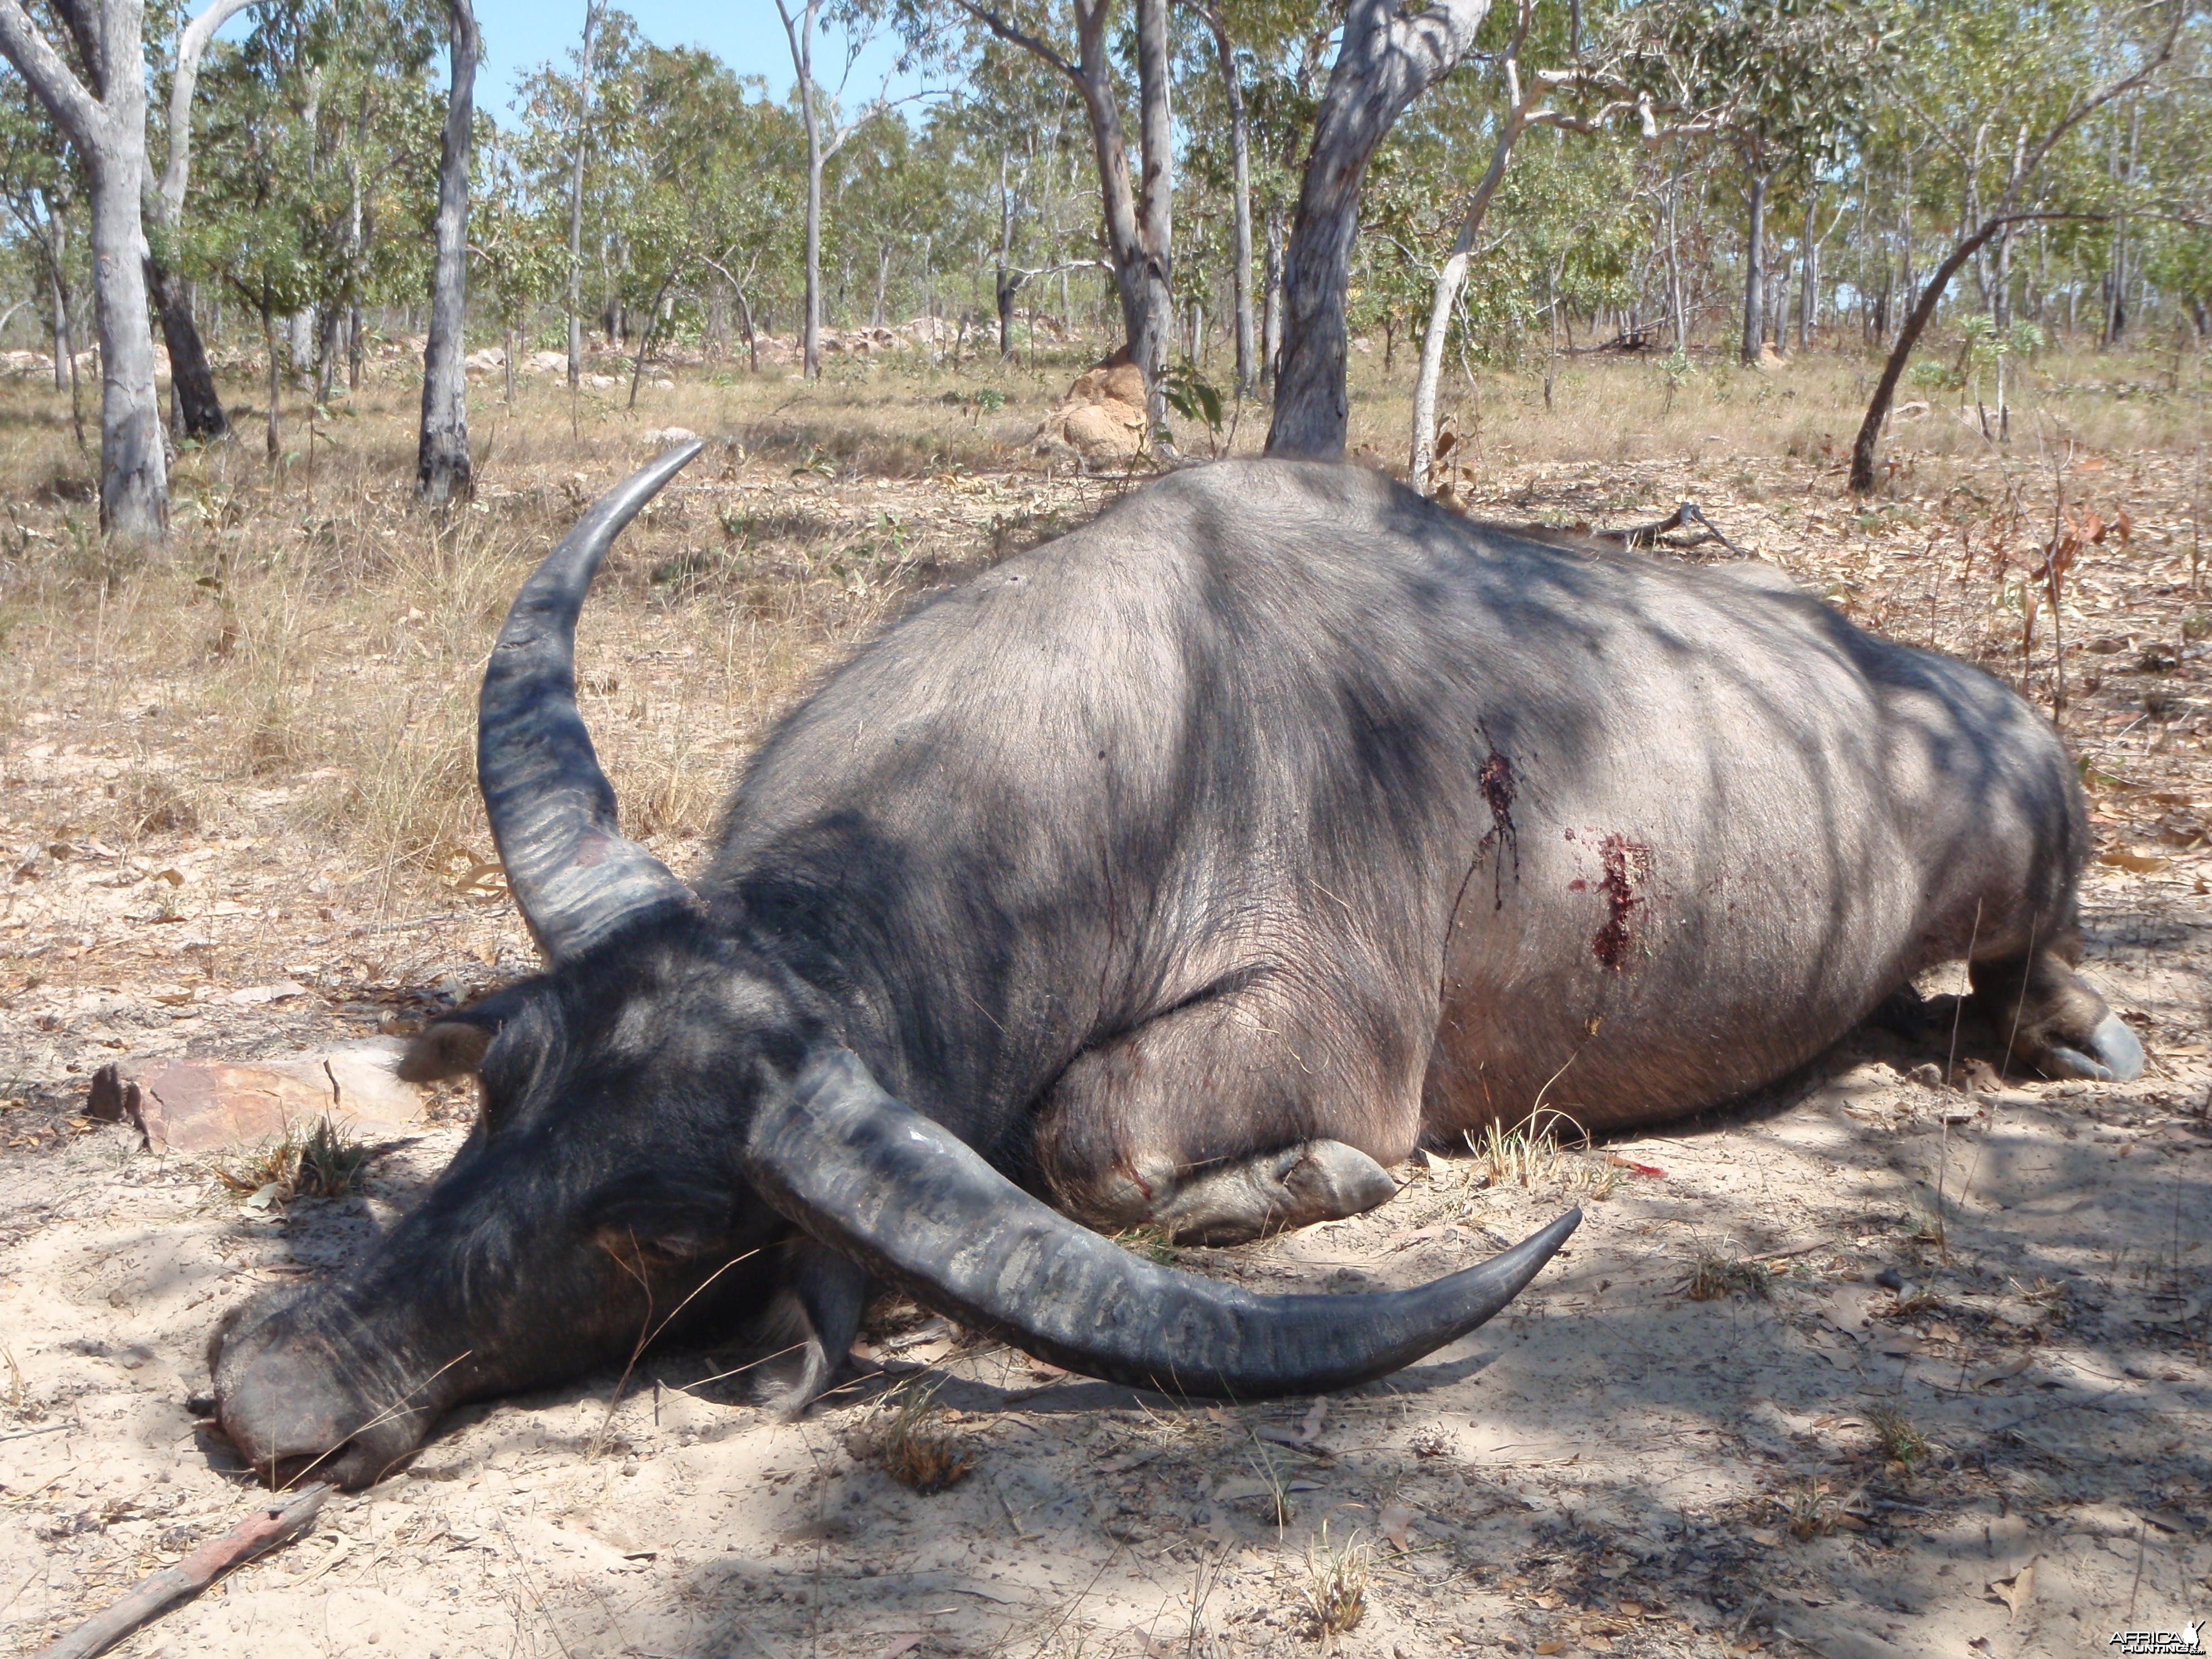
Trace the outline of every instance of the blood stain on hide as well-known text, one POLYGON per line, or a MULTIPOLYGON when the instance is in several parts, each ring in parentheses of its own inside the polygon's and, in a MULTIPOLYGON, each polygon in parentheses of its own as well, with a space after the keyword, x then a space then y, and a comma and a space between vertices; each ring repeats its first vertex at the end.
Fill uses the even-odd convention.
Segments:
POLYGON ((1597 885, 1607 903, 1607 918, 1594 937, 1593 953, 1602 966, 1618 971, 1626 968, 1635 948, 1633 911, 1644 902, 1635 890, 1637 882, 1648 878, 1650 869, 1650 848, 1616 834, 1607 836, 1601 843, 1600 854, 1604 874, 1597 885))
MULTIPOLYGON (((1494 844, 1510 847, 1516 878, 1518 873, 1517 833, 1510 814, 1516 789, 1510 760, 1493 746, 1477 775, 1479 786, 1492 817, 1492 828, 1482 839, 1485 848, 1494 844)), ((1493 869, 1494 908, 1503 908, 1503 857, 1493 869)))

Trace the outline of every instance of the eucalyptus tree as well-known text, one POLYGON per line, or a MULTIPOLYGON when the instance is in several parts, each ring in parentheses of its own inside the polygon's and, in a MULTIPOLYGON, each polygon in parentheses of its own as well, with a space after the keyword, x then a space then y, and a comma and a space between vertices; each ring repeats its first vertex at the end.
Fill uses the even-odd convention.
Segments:
POLYGON ((1743 179, 1743 305, 1740 352, 1745 363, 1757 363, 1765 338, 1768 198, 1779 174, 1807 178, 1821 158, 1850 143, 1865 123, 1891 68, 1898 30, 1871 0, 1653 0, 1625 14, 1642 84, 1657 101, 1704 113, 1732 149, 1743 179))
POLYGON ((100 519, 106 533, 122 539, 160 539, 167 531, 167 455, 158 407, 144 264, 147 252, 141 194, 147 175, 143 0, 49 0, 49 10, 62 27, 59 48, 18 0, 0 0, 0 52, 15 66, 80 158, 87 176, 95 313, 101 354, 100 519))
POLYGON ((1036 64, 1063 78, 1081 100, 1089 125, 1100 191, 1103 247, 1115 281, 1129 358, 1145 376, 1148 425, 1156 444, 1170 447, 1164 376, 1174 328, 1173 265, 1174 125, 1169 0, 1133 0, 1132 27, 1138 93, 1139 171, 1133 180, 1121 102, 1115 73, 1114 0, 902 0, 902 27, 917 46, 964 33, 971 53, 984 33, 1027 54, 1036 64))
POLYGON ((1453 70, 1471 48, 1490 0, 1437 0, 1420 11, 1400 11, 1392 0, 1352 0, 1344 16, 1340 42, 1316 117, 1285 262, 1283 338, 1267 453, 1334 459, 1343 453, 1347 419, 1346 301, 1363 186, 1370 161, 1393 125, 1418 97, 1453 70))
POLYGON ((191 285, 180 277, 176 243, 190 179, 192 105, 201 61, 216 30, 258 0, 211 0, 178 33, 171 67, 164 166, 148 204, 149 249, 146 275, 169 358, 173 425, 178 436, 209 441, 228 434, 228 422, 193 312, 191 285))
POLYGON ((2193 50, 2206 21, 2191 0, 2150 0, 2146 3, 2078 0, 2054 7, 2039 0, 1991 0, 1969 9, 1932 1, 1914 15, 1899 99, 1936 140, 1961 205, 1956 237, 1915 299, 1897 334, 1853 444, 1849 484, 1856 494, 1873 490, 1879 436, 1909 360, 1955 275, 1995 239, 2023 223, 2096 216, 2101 204, 2050 192, 2045 186, 2067 176, 2054 162, 2082 137, 2089 118, 2118 100, 2161 84, 2181 53, 2186 25, 2193 50))
POLYGON ((306 317, 312 342, 314 396, 328 397, 341 354, 358 361, 363 305, 418 295, 428 276, 442 106, 429 82, 442 20, 433 0, 348 0, 346 5, 264 6, 241 42, 216 42, 197 69, 194 158, 184 210, 167 238, 178 275, 228 293, 259 319, 270 355, 267 447, 278 453, 275 426, 287 349, 273 338, 278 319, 306 317))
POLYGON ((805 294, 801 348, 802 374, 811 379, 820 374, 822 211, 824 171, 829 163, 871 118, 888 106, 887 90, 849 116, 840 119, 837 105, 857 57, 874 30, 874 15, 866 5, 828 0, 775 0, 787 36, 796 76, 795 90, 805 136, 805 294), (815 48, 823 22, 836 23, 846 36, 845 65, 836 90, 825 89, 814 76, 815 48))
POLYGON ((696 305, 699 292, 718 276, 743 296, 744 273, 756 273, 788 237, 800 194, 801 129, 757 79, 740 80, 712 55, 696 49, 646 46, 639 55, 626 131, 631 144, 621 159, 629 191, 623 205, 625 297, 644 320, 634 353, 629 397, 633 404, 650 354, 674 325, 679 300, 696 305))
POLYGON ((473 118, 473 83, 481 43, 471 0, 448 0, 450 88, 443 130, 417 459, 416 498, 426 506, 441 507, 473 493, 472 465, 467 432, 465 327, 466 311, 466 242, 473 118))

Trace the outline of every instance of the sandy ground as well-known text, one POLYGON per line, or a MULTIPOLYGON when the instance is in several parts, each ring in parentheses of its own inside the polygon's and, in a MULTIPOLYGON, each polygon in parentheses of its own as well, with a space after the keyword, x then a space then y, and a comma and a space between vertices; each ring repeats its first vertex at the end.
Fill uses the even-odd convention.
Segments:
MULTIPOLYGON (((1351 1289, 1415 1282, 1479 1258, 1574 1201, 1589 1214, 1569 1252, 1490 1328, 1384 1383, 1345 1396, 1224 1412, 1060 1376, 902 1307, 879 1310, 866 1351, 882 1369, 790 1426, 757 1409, 736 1354, 648 1355, 620 1389, 613 1375, 459 1412, 403 1475, 330 1504, 318 1529, 131 1639, 124 1653, 485 1656, 1307 1655, 1820 1653, 1828 1659, 2106 1653, 2112 1632, 2212 1616, 2212 997, 2201 661, 2168 459, 2099 458, 2077 500, 2127 475, 2130 532, 2084 551, 2064 614, 2074 643, 2069 731, 2088 757, 2101 859, 2087 880, 2087 969, 2145 1038, 2150 1069, 2128 1087, 2007 1079, 1986 1033, 1963 1035, 1952 1088, 1946 980, 1919 1035, 1869 1029, 1759 1101, 1563 1159, 1522 1186, 1468 1155, 1421 1162, 1382 1210, 1243 1251, 1182 1250, 1183 1266, 1265 1288, 1351 1289), (901 1402, 973 1464, 949 1491, 922 1497, 879 1467, 901 1402), (1364 1578, 1359 1622, 1323 1638, 1310 1608, 1328 1581, 1364 1578)), ((527 968, 527 945, 503 902, 424 888, 369 903, 283 815, 294 780, 239 793, 199 829, 121 848, 56 828, 125 741, 79 719, 83 687, 60 684, 8 742, 0 835, 9 854, 0 1065, 0 1638, 26 1653, 249 1510, 254 1490, 194 1415, 214 1317, 256 1285, 328 1271, 401 1212, 450 1155, 465 1107, 380 1155, 362 1194, 253 1212, 210 1170, 74 1116, 92 1069, 123 1054, 271 1055, 410 1023, 527 968)), ((1724 531, 1875 623, 2021 673, 2003 574, 1954 574, 1974 533, 1949 476, 1863 517, 1845 507, 1821 462, 1510 468, 1468 488, 1476 512, 1496 517, 1632 523, 1694 494, 1724 531)), ((865 525, 895 504, 917 544, 975 558, 1006 525, 1082 509, 1085 490, 1020 478, 820 488, 777 470, 727 486, 865 525)), ((160 732, 156 696, 133 753, 188 741, 160 732)), ((622 673, 657 672, 642 635, 622 673)))

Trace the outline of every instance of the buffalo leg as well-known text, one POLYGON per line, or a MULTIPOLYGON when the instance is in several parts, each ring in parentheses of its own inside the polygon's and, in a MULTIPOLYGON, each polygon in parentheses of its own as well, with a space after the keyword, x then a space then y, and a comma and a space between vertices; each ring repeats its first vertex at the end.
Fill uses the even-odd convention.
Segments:
POLYGON ((2070 950, 2042 948, 2031 955, 1972 963, 1970 973, 1974 1003, 2016 1058, 2050 1077, 2127 1082, 2142 1074, 2144 1057, 2139 1039, 2072 966, 2070 950))
POLYGON ((847 1357, 858 1334, 866 1296, 867 1284, 866 1271, 845 1257, 808 1239, 791 1248, 788 1289, 806 1326, 799 1376, 775 1403, 778 1413, 788 1419, 797 1418, 827 1389, 847 1357))
POLYGON ((1407 1156, 1419 1133, 1419 1074, 1408 1064, 1394 1078, 1376 1048, 1346 1043, 1304 1029, 1296 1010, 1248 990, 1182 1006, 1080 1057, 1054 1085, 1036 1127, 1036 1164, 1053 1197, 1072 1215, 1100 1228, 1155 1224, 1182 1241, 1226 1244, 1370 1209, 1396 1191, 1382 1163, 1407 1156))
POLYGON ((1317 1139, 1195 1172, 1176 1187, 1165 1201, 1155 1206, 1147 1218, 1179 1243, 1216 1244, 1240 1243, 1287 1229, 1364 1212, 1395 1196, 1398 1184, 1372 1158, 1344 1142, 1317 1139))

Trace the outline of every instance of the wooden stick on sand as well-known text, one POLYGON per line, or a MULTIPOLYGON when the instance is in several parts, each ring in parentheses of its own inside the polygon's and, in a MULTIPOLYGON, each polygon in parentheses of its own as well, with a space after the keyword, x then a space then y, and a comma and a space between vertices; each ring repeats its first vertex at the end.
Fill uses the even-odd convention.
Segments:
POLYGON ((318 1482, 284 1496, 281 1504, 270 1504, 219 1538, 204 1544, 174 1565, 147 1577, 126 1596, 46 1648, 35 1659, 92 1659, 172 1606, 200 1592, 224 1572, 271 1547, 301 1535, 310 1528, 331 1487, 318 1482))

